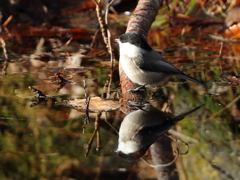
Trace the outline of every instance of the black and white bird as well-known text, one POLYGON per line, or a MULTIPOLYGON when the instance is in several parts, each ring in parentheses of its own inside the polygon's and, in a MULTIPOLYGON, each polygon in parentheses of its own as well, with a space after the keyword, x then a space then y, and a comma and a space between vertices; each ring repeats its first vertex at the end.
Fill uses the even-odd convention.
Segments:
POLYGON ((130 32, 131 33, 126 33, 120 36, 120 37, 117 41, 119 45, 120 57, 120 61, 122 68, 127 76, 131 81, 135 83, 143 86, 148 85, 153 85, 166 80, 170 76, 174 75, 181 78, 194 82, 205 87, 202 83, 191 77, 185 74, 164 58, 160 53, 156 51, 149 45, 145 39, 136 33, 130 32))
POLYGON ((155 107, 150 105, 146 105, 141 109, 132 112, 125 117, 121 124, 119 131, 118 147, 117 147, 116 151, 118 155, 127 161, 134 161, 138 159, 144 155, 149 147, 161 136, 174 126, 178 122, 182 120, 187 116, 191 114, 199 109, 206 104, 203 104, 189 111, 174 117, 172 114, 161 111, 155 107))

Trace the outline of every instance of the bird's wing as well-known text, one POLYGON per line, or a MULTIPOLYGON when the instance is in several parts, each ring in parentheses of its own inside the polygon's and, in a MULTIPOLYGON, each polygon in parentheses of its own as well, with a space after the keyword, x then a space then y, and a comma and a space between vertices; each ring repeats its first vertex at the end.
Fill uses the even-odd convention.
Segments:
POLYGON ((158 125, 153 126, 149 127, 146 127, 140 130, 135 134, 134 138, 136 142, 140 144, 142 142, 148 142, 148 144, 151 144, 155 142, 159 137, 165 133, 175 125, 176 124, 172 121, 168 120, 163 123, 161 123, 158 125))
POLYGON ((171 63, 166 60, 165 58, 155 51, 153 51, 148 54, 143 54, 141 59, 145 59, 144 60, 135 62, 142 70, 154 72, 161 72, 167 74, 174 75, 184 79, 187 80, 194 82, 204 87, 205 87, 205 85, 193 78, 185 74, 177 68, 171 63))
POLYGON ((139 59, 135 63, 143 70, 154 72, 160 72, 168 74, 178 74, 182 72, 174 66, 174 65, 169 62, 163 57, 158 53, 155 51, 153 51, 147 54, 142 54, 142 58, 140 58, 141 59, 145 59, 141 61, 141 60, 139 62, 139 59))

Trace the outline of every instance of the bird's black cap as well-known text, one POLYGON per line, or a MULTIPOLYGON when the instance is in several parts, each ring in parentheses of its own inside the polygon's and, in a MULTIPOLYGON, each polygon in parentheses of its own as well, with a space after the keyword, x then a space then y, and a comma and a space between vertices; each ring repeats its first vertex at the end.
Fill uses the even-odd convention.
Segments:
POLYGON ((135 33, 131 32, 130 33, 126 33, 122 35, 121 35, 119 39, 121 43, 129 43, 136 46, 148 51, 152 50, 152 49, 147 42, 143 37, 135 33))

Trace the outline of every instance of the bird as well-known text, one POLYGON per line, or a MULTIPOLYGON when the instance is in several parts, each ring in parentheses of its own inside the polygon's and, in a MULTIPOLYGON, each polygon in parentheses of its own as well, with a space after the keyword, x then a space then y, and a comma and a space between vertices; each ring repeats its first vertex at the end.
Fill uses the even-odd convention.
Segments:
POLYGON ((155 142, 156 142, 159 137, 166 133, 170 129, 178 122, 182 120, 187 116, 191 114, 199 109, 205 105, 205 103, 187 112, 181 114, 177 116, 173 116, 172 114, 161 111, 152 105, 147 104, 142 108, 132 112, 125 117, 121 124, 119 131, 118 146, 115 152, 123 159, 130 162, 138 159, 144 155, 149 147, 155 142))
POLYGON ((205 87, 205 85, 193 78, 185 74, 171 63, 164 58, 161 54, 152 48, 142 36, 134 32, 128 32, 120 36, 116 41, 119 45, 119 52, 120 56, 119 60, 123 70, 129 79, 133 82, 139 85, 144 86, 155 85, 159 83, 167 80, 167 78, 173 75, 193 82, 205 87))

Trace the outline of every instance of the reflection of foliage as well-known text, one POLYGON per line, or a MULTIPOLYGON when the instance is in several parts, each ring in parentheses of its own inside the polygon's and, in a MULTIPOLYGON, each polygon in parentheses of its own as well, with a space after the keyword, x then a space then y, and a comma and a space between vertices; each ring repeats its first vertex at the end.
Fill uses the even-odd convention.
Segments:
MULTIPOLYGON (((234 134, 237 132, 232 130, 233 123, 230 111, 231 106, 225 107, 229 103, 233 105, 232 102, 234 98, 233 93, 235 88, 228 86, 227 91, 218 95, 220 96, 210 96, 212 97, 205 96, 201 97, 202 101, 206 102, 206 108, 204 112, 199 113, 195 113, 195 122, 189 118, 184 119, 181 123, 183 130, 183 132, 189 136, 200 140, 200 143, 190 145, 189 158, 185 158, 184 162, 188 164, 193 164, 192 168, 187 170, 190 172, 194 172, 194 177, 197 179, 222 178, 223 179, 231 177, 233 180, 236 175, 237 170, 238 172, 239 163, 236 164, 236 160, 240 155, 238 142, 239 140, 239 134, 234 134), (203 154, 206 159, 203 159, 197 155, 198 153, 203 154), (198 173, 200 166, 202 169, 202 173, 198 173), (214 165, 214 166, 209 163, 210 160, 214 165), (204 169, 201 167, 206 167, 204 169)), ((178 96, 184 97, 188 97, 185 99, 187 103, 191 102, 195 105, 196 99, 187 95, 183 96, 184 89, 178 96)))
MULTIPOLYGON (((82 133, 82 129, 84 117, 84 113, 77 113, 79 116, 74 119, 69 118, 70 113, 76 113, 76 111, 61 105, 62 101, 67 99, 67 97, 71 92, 71 88, 81 87, 81 75, 75 74, 76 83, 68 83, 63 89, 68 92, 66 96, 57 96, 55 89, 58 84, 53 83, 49 80, 41 80, 38 73, 32 74, 28 72, 23 74, 10 74, 0 79, 1 86, 0 89, 0 112, 1 116, 0 123, 0 147, 1 157, 0 168, 1 166, 0 175, 1 179, 7 179, 11 178, 18 179, 39 179, 43 177, 52 178, 58 176, 62 176, 76 174, 76 178, 84 176, 91 179, 96 175, 97 171, 87 169, 87 167, 97 166, 98 162, 95 158, 90 157, 95 153, 94 148, 90 151, 90 156, 87 160, 84 158, 86 146, 93 131, 91 123, 85 127, 85 134, 82 133), (36 93, 44 98, 44 103, 34 107, 30 108, 28 102, 33 99, 36 93), (26 87, 36 85, 39 89, 31 88, 35 92, 32 92, 26 87), (40 94, 39 93, 40 88, 42 90, 40 94), (87 161, 91 158, 91 162, 87 161)), ((114 143, 111 136, 107 136, 108 131, 100 129, 102 144, 109 143, 109 148, 103 149, 101 153, 105 152, 109 154, 111 150, 115 148, 114 143)), ((96 86, 91 81, 87 79, 86 88, 90 94, 96 90, 96 86)), ((41 71, 40 74, 46 76, 49 72, 41 71)), ((91 122, 95 122, 91 115, 91 122)), ((109 169, 103 168, 108 173, 109 169)), ((95 142, 92 147, 96 147, 95 142)), ((92 74, 88 72, 91 77, 92 74)), ((104 81, 104 79, 99 80, 104 81)))

